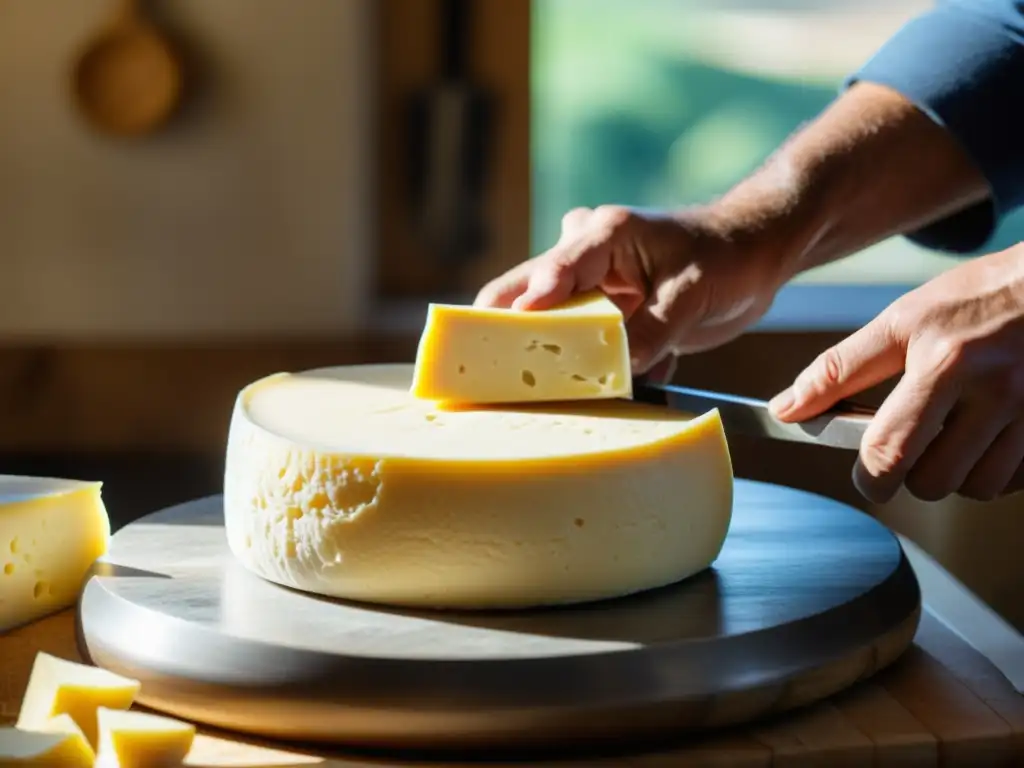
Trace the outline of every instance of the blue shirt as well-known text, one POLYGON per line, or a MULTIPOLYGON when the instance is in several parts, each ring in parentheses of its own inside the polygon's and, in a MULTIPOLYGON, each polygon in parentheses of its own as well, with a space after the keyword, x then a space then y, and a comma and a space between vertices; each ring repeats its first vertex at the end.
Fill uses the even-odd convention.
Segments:
POLYGON ((960 253, 979 249, 989 238, 1002 217, 1024 204, 1024 0, 940 0, 936 8, 906 23, 848 82, 863 80, 890 87, 899 92, 939 124, 945 127, 959 142, 988 181, 993 198, 909 235, 912 239, 929 248, 960 253))

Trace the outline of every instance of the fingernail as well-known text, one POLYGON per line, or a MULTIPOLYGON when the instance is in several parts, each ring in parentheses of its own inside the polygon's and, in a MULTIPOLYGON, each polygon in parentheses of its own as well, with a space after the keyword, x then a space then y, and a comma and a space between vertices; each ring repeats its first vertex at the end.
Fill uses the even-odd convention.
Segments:
POLYGON ((780 417, 784 416, 793 409, 795 402, 795 394, 791 387, 778 394, 769 401, 769 409, 775 416, 780 417))

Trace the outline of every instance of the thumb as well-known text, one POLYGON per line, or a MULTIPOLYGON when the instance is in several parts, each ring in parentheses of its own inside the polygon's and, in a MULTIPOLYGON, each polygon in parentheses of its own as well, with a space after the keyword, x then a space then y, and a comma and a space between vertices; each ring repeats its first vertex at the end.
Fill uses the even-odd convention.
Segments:
POLYGON ((822 353, 798 375, 792 385, 772 399, 769 406, 775 416, 784 421, 802 421, 816 416, 830 408, 837 402, 883 381, 900 372, 906 362, 903 344, 891 333, 889 325, 883 317, 878 317, 856 332, 822 353))

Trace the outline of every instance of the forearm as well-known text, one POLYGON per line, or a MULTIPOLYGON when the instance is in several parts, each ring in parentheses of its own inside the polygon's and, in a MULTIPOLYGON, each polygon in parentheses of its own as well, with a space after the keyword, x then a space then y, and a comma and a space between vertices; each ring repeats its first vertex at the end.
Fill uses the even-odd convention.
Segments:
POLYGON ((837 260, 891 236, 912 231, 982 201, 990 194, 988 183, 953 136, 892 89, 861 82, 845 92, 814 121, 793 135, 758 171, 731 190, 714 206, 726 221, 739 222, 744 234, 769 259, 777 259, 782 281, 805 270, 837 260))

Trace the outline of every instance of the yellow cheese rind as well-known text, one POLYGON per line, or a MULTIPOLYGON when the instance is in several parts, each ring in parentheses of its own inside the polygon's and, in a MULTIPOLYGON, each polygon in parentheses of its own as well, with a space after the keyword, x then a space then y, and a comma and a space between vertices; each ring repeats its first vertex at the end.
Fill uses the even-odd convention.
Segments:
POLYGON ((496 403, 570 401, 624 397, 633 395, 628 343, 622 313, 603 293, 593 292, 580 295, 558 308, 540 311, 524 311, 431 303, 418 348, 411 390, 416 397, 455 403, 491 404, 496 403))
POLYGON ((137 711, 112 710, 101 707, 98 711, 100 742, 97 758, 97 766, 104 768, 169 768, 181 765, 191 749, 196 731, 195 725, 175 719, 137 711))
POLYGON ((35 659, 16 726, 24 730, 43 730, 54 717, 66 714, 72 719, 94 748, 98 743, 97 710, 101 707, 116 709, 128 709, 141 687, 139 681, 121 676, 101 668, 78 663, 40 652, 35 659))
POLYGON ((30 731, 13 728, 0 728, 0 768, 13 768, 17 766, 33 766, 49 768, 93 768, 96 754, 70 716, 63 715, 54 718, 43 724, 38 731, 30 731))
POLYGON ((269 377, 241 391, 230 427, 225 476, 225 522, 230 549, 242 564, 264 578, 291 587, 336 597, 406 606, 444 608, 513 608, 581 602, 624 595, 673 583, 707 568, 718 556, 731 520, 733 482, 729 451, 717 411, 694 419, 630 401, 612 400, 584 404, 446 411, 408 394, 411 365, 345 367, 269 377))
POLYGON ((101 495, 101 483, 52 478, 0 475, 0 633, 39 619, 74 605, 93 562, 106 553, 110 535, 110 523, 101 495))

